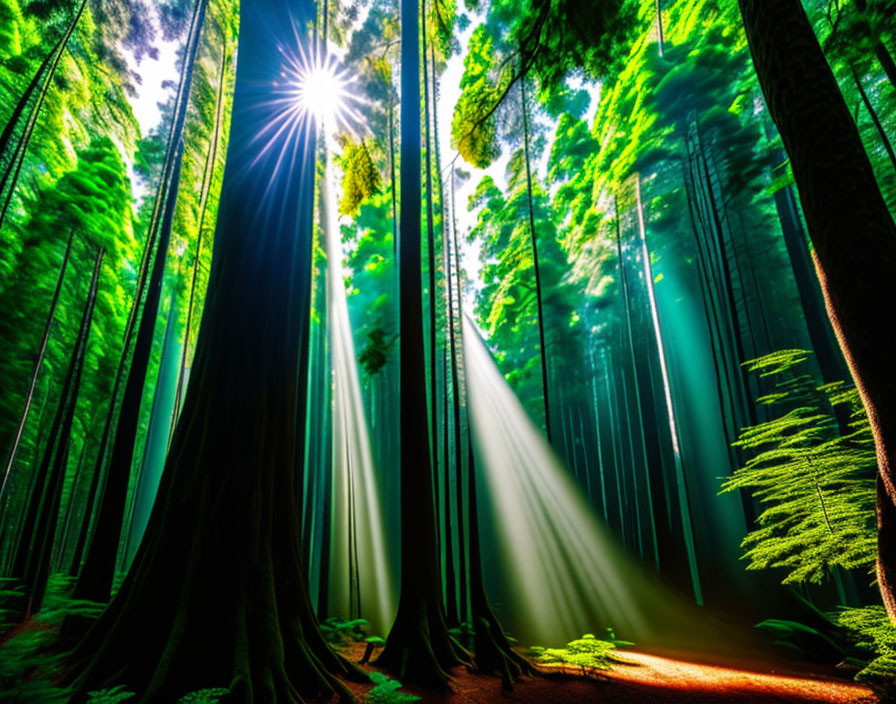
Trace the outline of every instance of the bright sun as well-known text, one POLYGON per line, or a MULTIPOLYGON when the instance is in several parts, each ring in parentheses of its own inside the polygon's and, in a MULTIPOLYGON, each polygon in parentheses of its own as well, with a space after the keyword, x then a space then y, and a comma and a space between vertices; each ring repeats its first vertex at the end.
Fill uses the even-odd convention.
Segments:
POLYGON ((345 103, 345 83, 342 77, 333 65, 316 65, 301 73, 298 79, 297 92, 296 98, 303 112, 309 113, 319 122, 328 122, 339 117, 345 103))

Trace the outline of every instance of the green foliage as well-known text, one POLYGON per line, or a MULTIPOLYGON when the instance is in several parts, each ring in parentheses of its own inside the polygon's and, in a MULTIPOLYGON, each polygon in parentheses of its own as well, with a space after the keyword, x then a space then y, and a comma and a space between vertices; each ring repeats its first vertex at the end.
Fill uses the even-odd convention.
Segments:
POLYGON ((367 674, 375 685, 367 694, 366 701, 370 704, 409 704, 412 702, 421 701, 421 697, 408 693, 399 691, 402 685, 396 680, 392 680, 384 674, 379 672, 371 672, 367 674))
POLYGON ((861 608, 845 608, 836 615, 837 622, 850 631, 857 647, 871 659, 855 676, 860 680, 882 680, 892 683, 896 678, 896 631, 883 606, 869 606, 861 608))
POLYGON ((619 646, 626 647, 634 644, 616 639, 612 631, 608 629, 608 639, 597 639, 593 634, 586 634, 579 638, 568 643, 562 648, 546 648, 538 646, 534 646, 527 651, 526 655, 539 664, 574 667, 579 669, 583 675, 592 675, 599 671, 603 671, 611 669, 614 663, 626 663, 616 652, 619 646))
POLYGON ((372 376, 378 373, 386 364, 388 357, 388 353, 395 341, 395 338, 387 339, 385 332, 381 327, 375 327, 369 331, 365 345, 361 350, 358 356, 358 361, 368 376, 372 376))
POLYGON ((876 549, 874 520, 876 463, 873 436, 856 390, 839 383, 816 387, 810 376, 797 373, 808 356, 803 350, 788 350, 752 361, 749 369, 775 381, 776 392, 759 400, 778 413, 770 420, 743 430, 736 445, 755 454, 723 484, 723 491, 746 489, 765 506, 757 521, 759 526, 743 540, 750 569, 785 568, 783 583, 821 582, 831 567, 872 570, 876 549), (849 433, 839 434, 834 409, 843 405, 850 414, 849 433))
POLYGON ((349 642, 365 642, 368 637, 364 629, 370 624, 364 619, 351 619, 349 620, 337 617, 329 617, 319 624, 321 632, 327 641, 335 645, 345 645, 349 642))
POLYGON ((343 152, 340 160, 343 171, 343 178, 342 183, 343 195, 339 205, 339 212, 343 215, 357 215, 362 202, 379 191, 381 187, 381 179, 379 171, 373 161, 365 141, 354 142, 345 137, 343 145, 343 152))
POLYGON ((189 693, 178 700, 178 704, 217 704, 228 694, 229 690, 225 688, 209 688, 189 693))
POLYGON ((87 704, 117 704, 132 699, 137 695, 133 692, 128 691, 120 685, 115 687, 107 689, 89 692, 87 694, 87 704))

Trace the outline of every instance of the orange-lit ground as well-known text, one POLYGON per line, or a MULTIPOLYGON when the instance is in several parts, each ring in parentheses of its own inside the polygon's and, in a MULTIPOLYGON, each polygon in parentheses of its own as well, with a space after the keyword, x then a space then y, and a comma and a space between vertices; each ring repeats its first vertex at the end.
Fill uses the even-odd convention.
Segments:
MULTIPOLYGON (((440 694, 407 686, 404 690, 420 695, 427 704, 483 704, 495 702, 526 704, 580 704, 590 702, 605 704, 633 704, 641 702, 708 704, 712 703, 769 704, 816 702, 871 704, 884 701, 865 686, 818 673, 782 672, 776 668, 757 666, 754 662, 747 668, 700 664, 640 653, 626 652, 624 656, 630 664, 618 666, 603 680, 568 677, 559 680, 552 678, 531 678, 516 686, 511 694, 503 694, 498 678, 474 676, 462 668, 456 668, 452 673, 451 692, 440 694)), ((350 651, 356 662, 364 649, 354 646, 350 651)), ((351 685, 358 695, 370 688, 351 685)))

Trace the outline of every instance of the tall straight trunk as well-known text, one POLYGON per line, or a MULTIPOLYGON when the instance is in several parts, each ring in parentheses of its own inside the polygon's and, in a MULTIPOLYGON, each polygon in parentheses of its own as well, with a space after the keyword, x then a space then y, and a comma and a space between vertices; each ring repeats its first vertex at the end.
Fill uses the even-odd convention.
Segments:
POLYGON ((399 316, 400 333, 401 521, 401 565, 400 597, 396 618, 377 663, 405 680, 443 684, 448 680, 445 669, 459 663, 461 655, 448 632, 445 622, 434 516, 426 395, 426 377, 421 280, 421 222, 420 27, 420 6, 417 0, 401 0, 402 41, 401 46, 401 194, 399 264, 400 307, 399 316))
MULTIPOLYGON (((812 258, 791 188, 787 187, 777 191, 774 195, 774 202, 789 260, 796 284, 810 340, 820 370, 822 381, 828 383, 843 380, 848 372, 826 311, 824 298, 814 271, 812 258)), ((783 163, 785 156, 781 153, 777 163, 783 163)))
MULTIPOLYGON (((0 194, 6 193, 0 213, 0 226, 2 226, 11 203, 17 180, 25 159, 25 155, 40 114, 41 107, 52 85, 52 81, 61 58, 87 4, 87 0, 82 0, 65 33, 47 58, 53 57, 48 67, 42 66, 35 79, 46 69, 46 74, 34 106, 30 112, 21 135, 0 180, 0 194)), ((12 118, 17 123, 28 100, 20 106, 18 104, 0 139, 6 138, 6 142, 0 142, 0 159, 8 151, 9 143, 16 125, 12 123, 12 118)), ((32 82, 26 92, 31 93, 36 89, 32 82)))
MULTIPOLYGON (((167 199, 165 216, 161 225, 161 233, 148 288, 147 298, 142 312, 131 365, 127 378, 108 468, 104 491, 102 495, 94 533, 86 552, 85 562, 74 593, 75 597, 104 603, 111 598, 125 516, 127 492, 130 481, 136 438, 139 427, 139 413, 152 350, 152 344, 161 294, 162 283, 173 221, 180 171, 178 167, 174 173, 167 199)), ((179 161, 182 155, 182 144, 175 157, 179 161)))
POLYGON ((2 481, 0 485, 0 502, 2 502, 4 494, 19 447, 30 410, 37 381, 45 355, 51 329, 70 256, 74 232, 73 228, 69 233, 66 246, 46 320, 37 356, 25 398, 25 402, 21 417, 5 468, 2 481))
POLYGON ((160 478, 168 445, 173 417, 179 362, 178 347, 179 343, 177 293, 176 288, 172 287, 159 364, 153 390, 153 396, 142 456, 136 478, 136 482, 126 527, 126 536, 123 555, 125 568, 130 564, 145 530, 160 478))
POLYGON ((391 85, 389 88, 390 94, 388 112, 389 152, 390 181, 391 185, 392 216, 393 234, 393 255, 397 255, 398 249, 399 232, 398 215, 398 195, 396 189, 397 184, 396 177, 394 133, 395 129, 394 124, 394 105, 391 96, 391 85))
POLYGON ((882 196, 856 126, 799 0, 738 0, 758 77, 771 115, 778 128, 790 159, 814 251, 815 261, 831 320, 868 414, 876 442, 878 466, 878 583, 891 620, 896 621, 896 370, 892 363, 892 302, 896 297, 896 227, 882 196))
MULTIPOLYGON (((850 70, 854 83, 864 106, 870 117, 879 137, 880 141, 888 156, 892 168, 896 171, 896 154, 885 129, 882 124, 877 112, 874 108, 857 72, 851 68, 850 70)), ((890 174, 890 178, 893 179, 893 174, 890 174)))
POLYGON ((62 516, 62 526, 57 544, 55 545, 51 562, 51 573, 56 573, 60 571, 60 566, 65 560, 65 549, 67 545, 72 520, 75 509, 77 488, 81 478, 86 456, 86 451, 89 444, 86 440, 88 432, 85 428, 84 434, 85 438, 75 465, 75 472, 70 485, 70 495, 62 516))
POLYGON ((307 56, 312 39, 303 35, 315 12, 312 1, 258 0, 240 7, 240 45, 231 131, 209 285, 212 293, 204 309, 192 375, 149 525, 130 571, 112 603, 80 643, 70 659, 75 695, 121 683, 139 694, 141 704, 165 703, 215 682, 229 686, 228 700, 238 703, 329 699, 334 693, 351 696, 336 677, 360 674, 327 645, 315 622, 308 596, 298 526, 294 460, 297 429, 304 427, 297 395, 302 328, 310 323, 311 261, 307 256, 314 214, 314 131, 303 124, 283 131, 271 149, 260 153, 257 144, 272 122, 293 120, 292 106, 270 98, 272 90, 288 96, 289 87, 277 84, 286 60, 269 47, 295 45, 307 56), (141 648, 131 648, 135 632, 140 634, 141 648))
MULTIPOLYGON (((456 297, 456 307, 451 310, 449 328, 452 346, 452 387, 456 395, 456 414, 461 403, 462 388, 459 379, 459 356, 462 352, 462 345, 458 343, 458 336, 462 327, 462 297, 460 254, 458 245, 455 203, 456 186, 454 165, 452 166, 450 207, 451 215, 451 240, 449 248, 449 255, 453 254, 452 268, 454 275, 454 293, 456 297)), ((465 545, 465 523, 462 497, 463 477, 463 469, 459 415, 455 415, 455 480, 457 499, 456 503, 458 552, 458 571, 460 598, 460 620, 462 621, 469 615, 467 553, 465 545)))
POLYGON ((17 102, 0 135, 0 164, 4 159, 13 137, 15 130, 31 99, 35 92, 41 84, 41 80, 45 71, 54 61, 58 53, 65 43, 74 23, 70 23, 68 28, 58 39, 50 51, 45 57, 17 102))
POLYGON ((216 116, 202 179, 199 209, 201 214, 197 231, 196 251, 192 267, 190 291, 184 334, 184 340, 179 369, 171 434, 173 435, 174 426, 179 413, 186 373, 186 362, 191 334, 199 265, 201 260, 203 237, 210 193, 220 141, 224 107, 224 88, 227 60, 226 38, 222 35, 222 53, 216 97, 216 116))
POLYGON ((530 162, 529 125, 525 87, 525 76, 519 81, 523 122, 523 134, 524 154, 527 188, 528 215, 533 259, 533 266, 535 279, 541 366, 542 374, 542 386, 545 415, 545 427, 547 440, 551 443, 551 423, 549 393, 549 383, 543 302, 541 280, 538 253, 538 246, 534 212, 532 179, 530 162))
POLYGON ((140 316, 133 356, 128 373, 111 451, 108 470, 93 536, 87 549, 83 568, 74 592, 74 597, 100 602, 109 601, 112 592, 124 519, 125 506, 139 421, 139 412, 152 349, 152 344, 177 199, 184 146, 183 136, 194 66, 208 0, 197 0, 192 30, 188 40, 178 105, 172 128, 175 141, 170 164, 171 177, 166 189, 165 202, 151 274, 148 281, 146 299, 140 316))
POLYGON ((40 485, 40 501, 32 513, 29 506, 29 516, 32 520, 31 525, 27 524, 19 549, 26 551, 21 555, 17 555, 17 563, 21 561, 22 569, 15 571, 24 577, 27 602, 26 615, 30 615, 41 608, 46 589, 59 514, 64 477, 68 461, 71 433, 80 386, 86 347, 92 321, 104 251, 100 248, 96 254, 93 272, 79 327, 78 334, 73 348, 56 415, 37 475, 43 478, 40 485))
POLYGON ((483 577, 479 534, 477 490, 475 476, 475 462, 472 439, 469 434, 469 424, 468 420, 468 444, 467 483, 469 518, 469 556, 471 617, 473 622, 475 664, 479 672, 485 674, 496 674, 502 677, 502 686, 505 691, 511 690, 514 681, 533 672, 531 664, 513 649, 488 600, 483 577))
MULTIPOLYGON (((432 470, 434 478, 439 477, 438 444, 438 431, 439 427, 437 369, 437 344, 436 325, 437 321, 436 304, 437 297, 436 284, 436 272, 433 189, 432 180, 432 142, 430 124, 430 112, 431 108, 427 46, 426 14, 427 2, 422 0, 423 29, 420 34, 421 40, 424 118, 424 139, 426 199, 427 243, 429 289, 429 383, 430 397, 429 402, 432 451, 432 470)), ((433 481, 436 494, 438 493, 438 480, 433 481)))
POLYGON ((633 327, 630 295, 622 243, 621 214, 617 200, 614 196, 614 206, 616 217, 616 242, 621 291, 624 304, 625 332, 625 341, 628 349, 634 387, 636 416, 640 449, 644 462, 648 518, 651 530, 652 558, 658 569, 664 560, 674 553, 672 536, 668 529, 668 511, 663 495, 653 496, 656 490, 662 491, 663 482, 662 471, 662 460, 659 446, 655 443, 650 443, 650 452, 645 434, 645 418, 643 398, 647 390, 643 386, 639 373, 633 327))
MULTIPOLYGON (((886 75, 893 88, 896 89, 896 63, 889 51, 878 36, 873 39, 874 45, 874 53, 886 75)), ((867 11, 867 0, 855 0, 856 9, 861 12, 867 11)))
POLYGON ((655 0, 656 14, 657 39, 658 45, 658 53, 660 57, 664 57, 664 31, 662 15, 662 4, 661 0, 655 0))
POLYGON ((676 487, 685 547, 688 558, 692 587, 696 603, 702 604, 703 599, 697 563, 695 546, 684 467, 681 455, 677 423, 666 362, 663 339, 654 289, 654 282, 647 243, 645 222, 641 197, 640 175, 635 174, 635 189, 638 226, 640 237, 645 280, 648 292, 650 311, 657 346, 670 434, 672 440, 676 487))

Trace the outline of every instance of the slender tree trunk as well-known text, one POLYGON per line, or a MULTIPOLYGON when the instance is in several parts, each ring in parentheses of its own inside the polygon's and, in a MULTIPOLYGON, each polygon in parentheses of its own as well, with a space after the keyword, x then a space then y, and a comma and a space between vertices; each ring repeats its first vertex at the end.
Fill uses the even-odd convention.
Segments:
POLYGON ((188 37, 187 53, 184 64, 181 92, 173 125, 174 150, 171 154, 171 178, 166 189, 164 212, 160 225, 159 236, 145 301, 140 319, 133 357, 128 374, 113 442, 108 471, 93 537, 87 549, 84 565, 74 592, 75 597, 100 602, 108 601, 112 591, 124 518, 125 506, 139 421, 139 411, 151 354, 152 345, 180 180, 181 164, 184 149, 183 136, 195 60, 208 0, 197 0, 192 35, 188 37))
MULTIPOLYGON (((871 119, 890 161, 891 167, 896 171, 896 154, 893 147, 877 113, 872 104, 859 76, 854 69, 850 68, 851 75, 862 102, 871 119)), ((889 178, 893 178, 892 172, 889 178)))
POLYGON ((645 279, 647 287, 652 321, 657 345, 670 433, 673 445, 673 456, 675 469, 676 491, 679 504, 684 541, 689 563, 692 587, 696 602, 702 605, 703 598, 698 569, 687 487, 680 447, 677 423, 666 362, 662 335, 654 289, 653 277, 646 237, 646 228, 641 198, 640 175, 636 175, 635 187, 636 203, 645 279))
POLYGON ((5 491, 22 437, 32 403, 34 392, 46 351, 51 329, 70 256, 74 230, 70 230, 65 251, 52 298, 38 352, 25 400, 25 404, 5 469, 0 487, 0 502, 2 502, 5 491))
POLYGON ((87 340, 90 331, 104 251, 100 249, 96 254, 93 272, 76 340, 73 348, 56 415, 38 473, 43 479, 40 484, 40 501, 33 511, 29 509, 30 525, 26 523, 26 528, 19 549, 25 552, 16 557, 23 569, 15 571, 24 577, 27 600, 26 617, 40 609, 46 589, 54 541, 60 509, 62 489, 69 453, 71 433, 80 386, 87 340))
POLYGON ((224 108, 224 85, 226 73, 227 55, 226 38, 222 35, 222 53, 216 99, 216 117, 202 180, 199 209, 201 213, 197 233, 196 251, 192 269, 190 290, 182 351, 179 369, 173 418, 171 426, 171 436, 179 413, 186 371, 186 362, 191 334, 198 271, 201 258, 205 221, 220 139, 224 108))
POLYGON ((542 291, 538 252, 537 236, 534 213, 532 180, 530 160, 529 130, 527 104, 525 89, 525 77, 519 81, 520 87, 524 134, 524 156, 527 185, 528 214, 533 257, 533 266, 535 279, 542 377, 542 386, 545 414, 545 426, 547 440, 551 443, 551 418, 550 414, 548 366, 542 291))
POLYGON ((655 0, 656 12, 656 23, 657 31, 658 53, 661 58, 664 56, 664 32, 662 14, 662 4, 661 0, 655 0))
MULTIPOLYGON (((26 152, 43 103, 52 85, 52 80, 62 56, 87 4, 87 0, 82 0, 65 33, 47 58, 52 58, 34 107, 32 108, 23 131, 0 180, 0 194, 6 193, 0 213, 0 226, 4 222, 25 157, 26 152)), ((13 115, 0 138, 0 159, 8 151, 9 143, 16 125, 21 116, 27 101, 23 104, 17 105, 13 115)), ((46 69, 46 59, 35 79, 46 69)), ((37 86, 30 85, 26 92, 30 95, 37 86)))
POLYGON ((401 508, 401 579, 398 612, 377 665, 397 674, 403 680, 444 684, 447 680, 445 669, 459 663, 461 654, 448 632, 444 619, 441 578, 437 553, 427 413, 421 274, 420 89, 420 6, 417 0, 402 0, 401 90, 401 189, 399 278, 400 290, 400 338, 401 508))
POLYGON ((896 621, 896 370, 892 363, 892 301, 896 299, 896 226, 883 199, 863 144, 838 86, 799 0, 738 0, 756 70, 771 115, 778 128, 791 163, 813 245, 816 267, 825 295, 828 312, 867 411, 876 442, 879 473, 878 486, 878 583, 891 620, 896 621))

